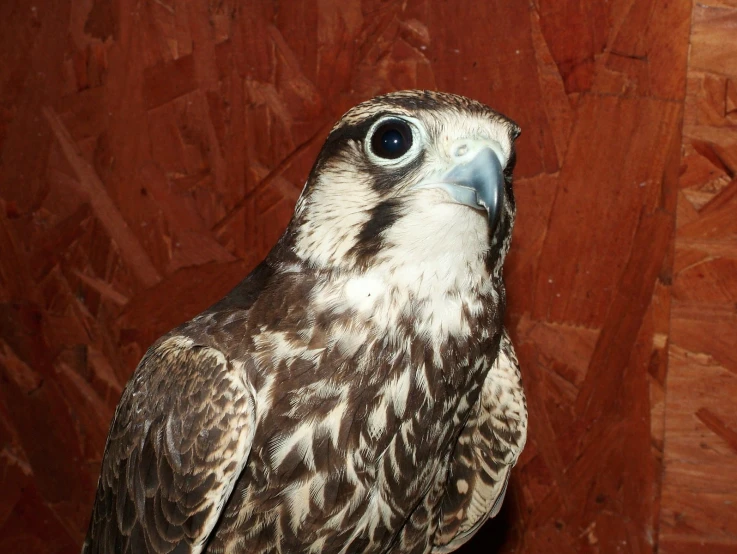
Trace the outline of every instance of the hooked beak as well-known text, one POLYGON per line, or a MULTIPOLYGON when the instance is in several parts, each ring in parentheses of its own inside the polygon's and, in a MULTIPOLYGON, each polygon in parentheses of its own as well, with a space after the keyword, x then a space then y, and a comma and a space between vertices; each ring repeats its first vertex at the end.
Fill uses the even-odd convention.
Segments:
POLYGON ((454 201, 478 210, 485 210, 490 229, 493 233, 499 220, 503 195, 503 187, 504 181, 501 163, 498 156, 490 146, 485 145, 459 157, 459 162, 444 176, 437 182, 429 182, 421 183, 417 188, 439 188, 447 192, 454 201))

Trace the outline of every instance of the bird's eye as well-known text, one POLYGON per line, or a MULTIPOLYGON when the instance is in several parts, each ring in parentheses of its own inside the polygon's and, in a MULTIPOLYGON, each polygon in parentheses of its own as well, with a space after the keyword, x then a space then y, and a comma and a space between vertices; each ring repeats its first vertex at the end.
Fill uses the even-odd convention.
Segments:
POLYGON ((413 140, 411 128, 407 123, 401 120, 395 119, 381 124, 375 130, 371 138, 371 150, 377 157, 391 160, 399 158, 403 155, 411 148, 413 140))

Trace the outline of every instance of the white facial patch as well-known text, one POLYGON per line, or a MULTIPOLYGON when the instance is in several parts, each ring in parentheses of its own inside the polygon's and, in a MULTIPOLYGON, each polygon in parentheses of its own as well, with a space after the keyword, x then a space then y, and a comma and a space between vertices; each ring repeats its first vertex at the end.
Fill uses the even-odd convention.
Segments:
POLYGON ((357 179, 355 172, 348 171, 344 173, 333 170, 326 169, 326 174, 318 178, 310 194, 309 205, 303 205, 302 210, 306 212, 306 219, 298 229, 296 252, 299 257, 317 265, 326 266, 338 263, 346 257, 349 250, 355 246, 358 235, 370 216, 370 209, 379 202, 379 195, 368 184, 357 179))

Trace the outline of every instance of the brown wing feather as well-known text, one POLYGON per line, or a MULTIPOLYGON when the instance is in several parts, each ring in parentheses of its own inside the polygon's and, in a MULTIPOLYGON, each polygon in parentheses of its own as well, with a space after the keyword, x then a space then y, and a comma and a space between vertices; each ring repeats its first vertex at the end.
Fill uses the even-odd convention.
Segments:
POLYGON ((518 362, 506 330, 502 337, 499 354, 485 380, 479 400, 476 414, 469 419, 456 445, 451 463, 445 496, 443 500, 440 528, 435 540, 434 554, 453 551, 470 539, 487 520, 498 513, 505 494, 510 473, 525 444, 527 427, 527 415, 524 395, 521 384, 518 362))
POLYGON ((222 353, 210 347, 198 346, 183 337, 171 337, 153 347, 142 361, 125 390, 115 415, 107 442, 92 518, 82 554, 144 553, 197 553, 201 551, 219 516, 221 509, 246 461, 254 432, 253 393, 222 353))

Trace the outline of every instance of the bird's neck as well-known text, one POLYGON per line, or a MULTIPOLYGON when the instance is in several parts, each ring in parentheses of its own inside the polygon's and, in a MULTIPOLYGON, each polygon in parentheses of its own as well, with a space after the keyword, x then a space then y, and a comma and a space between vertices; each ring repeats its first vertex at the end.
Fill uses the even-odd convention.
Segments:
POLYGON ((400 333, 403 337, 409 334, 423 338, 440 349, 449 339, 464 340, 471 335, 476 318, 499 305, 503 294, 501 280, 489 274, 483 252, 464 247, 457 242, 464 229, 449 229, 446 234, 427 237, 410 249, 389 248, 376 257, 372 263, 359 269, 333 272, 315 292, 312 299, 318 309, 330 310, 337 314, 346 314, 363 321, 381 334, 400 333), (450 246, 447 241, 455 242, 450 246))
MULTIPOLYGON (((316 309, 361 320, 381 334, 397 332, 419 336, 440 347, 450 339, 462 340, 470 335, 476 317, 500 304, 503 293, 500 275, 494 272, 487 259, 490 252, 487 222, 483 216, 455 203, 434 203, 418 201, 384 232, 380 248, 369 257, 358 260, 351 255, 352 249, 346 247, 344 255, 324 257, 305 255, 297 248, 296 255, 303 261, 297 267, 320 274, 310 299, 316 309)), ((329 235, 321 228, 322 237, 329 235)), ((313 235, 317 242, 321 235, 313 235)))

